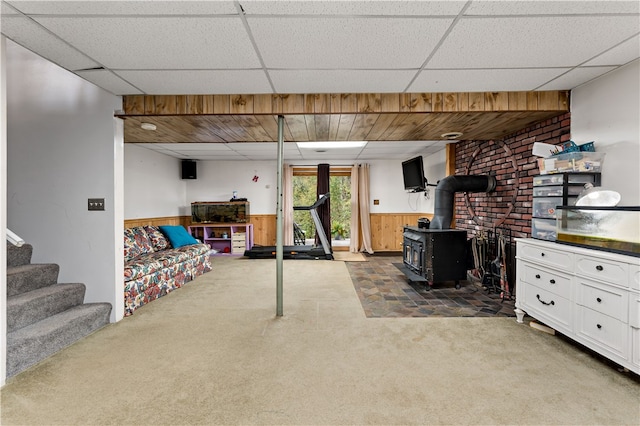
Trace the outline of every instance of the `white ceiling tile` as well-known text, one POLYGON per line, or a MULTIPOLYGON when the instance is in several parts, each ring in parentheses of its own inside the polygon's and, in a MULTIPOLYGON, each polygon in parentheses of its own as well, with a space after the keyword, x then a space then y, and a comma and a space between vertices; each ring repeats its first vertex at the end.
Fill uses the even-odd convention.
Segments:
POLYGON ((218 155, 205 155, 207 156, 202 156, 195 158, 196 157, 190 158, 184 158, 187 159, 192 159, 200 161, 245 161, 250 160, 246 158, 246 157, 238 155, 230 156, 226 156, 222 157, 218 155))
POLYGON ((246 93, 257 94, 272 93, 271 87, 264 72, 260 70, 198 70, 176 71, 135 71, 115 71, 118 75, 131 84, 146 93, 153 94, 205 94, 209 93, 222 94, 237 94, 246 93))
MULTIPOLYGON (((227 144, 229 148, 237 152, 243 152, 268 151, 273 151, 277 150, 277 143, 268 143, 270 142, 258 143, 246 142, 244 143, 231 143, 227 144)), ((283 144, 283 149, 287 144, 283 144)))
POLYGON ((248 22, 266 66, 270 68, 309 69, 380 69, 419 68, 451 23, 453 19, 399 18, 390 19, 376 18, 348 18, 318 19, 294 17, 284 19, 247 17, 248 22))
POLYGON ((89 71, 79 71, 75 73, 90 82, 116 95, 129 94, 142 94, 142 92, 126 82, 111 72, 106 70, 91 70, 89 71))
POLYGON ((448 142, 442 142, 437 143, 431 146, 426 149, 425 154, 432 154, 440 151, 445 149, 448 142))
POLYGON ((45 27, 108 68, 121 69, 228 69, 244 67, 260 67, 260 63, 247 34, 239 18, 163 17, 146 17, 142 18, 126 17, 111 18, 99 17, 84 17, 80 19, 68 17, 35 17, 34 19, 45 27))
POLYGON ((585 66, 612 65, 622 65, 628 63, 637 58, 640 57, 640 35, 637 35, 597 57, 583 64, 585 66))
POLYGON ((226 157, 239 155, 240 154, 230 150, 222 151, 216 151, 207 149, 195 150, 181 150, 177 149, 173 152, 179 152, 189 156, 190 157, 199 158, 202 156, 217 156, 226 157))
MULTIPOLYGON (((277 159, 277 156, 270 155, 254 154, 250 154, 246 153, 248 154, 244 154, 245 158, 246 158, 253 161, 265 161, 269 160, 272 161, 277 159)), ((299 156, 291 156, 284 154, 282 158, 286 160, 295 159, 300 159, 303 157, 299 156)))
POLYGON ((4 17, 11 15, 19 15, 18 11, 17 11, 13 8, 9 6, 10 5, 4 2, 3 2, 1 3, 0 4, 0 15, 4 17))
POLYGON ((10 4, 25 14, 53 14, 76 15, 96 14, 103 15, 192 15, 215 14, 237 14, 236 9, 232 1, 107 1, 17 1, 8 0, 10 4))
MULTIPOLYGON (((559 75, 569 70, 571 68, 552 68, 550 69, 509 69, 461 70, 435 70, 431 69, 422 71, 408 89, 409 92, 453 92, 476 91, 523 91, 532 90, 559 75)), ((566 87, 562 89, 571 89, 566 87)))
POLYGON ((243 0, 242 5, 247 15, 261 14, 266 15, 340 15, 357 16, 368 15, 373 16, 383 15, 387 16, 410 15, 457 15, 465 4, 467 0, 431 1, 341 1, 283 1, 243 0))
POLYGON ((20 45, 32 51, 54 63, 66 69, 74 70, 92 68, 100 65, 49 33, 30 19, 23 17, 1 16, 0 29, 5 36, 20 45))
POLYGON ((538 88, 537 90, 562 90, 568 87, 574 88, 591 80, 605 73, 614 69, 614 67, 581 67, 570 71, 566 74, 561 76, 554 80, 538 88))
POLYGON ((562 67, 581 63, 606 50, 613 44, 619 43, 638 32, 638 17, 628 16, 594 17, 576 16, 578 17, 518 17, 475 19, 461 19, 427 65, 428 68, 447 68, 451 69, 478 68, 519 68, 528 67, 539 68, 562 67))
POLYGON ((270 70, 269 74, 274 85, 276 92, 281 93, 369 93, 402 92, 418 70, 270 70))
POLYGON ((469 8, 465 11, 465 15, 542 15, 559 14, 563 15, 570 14, 595 14, 604 13, 608 14, 617 13, 639 13, 640 4, 636 1, 563 1, 526 1, 518 0, 516 1, 476 1, 472 2, 469 8))

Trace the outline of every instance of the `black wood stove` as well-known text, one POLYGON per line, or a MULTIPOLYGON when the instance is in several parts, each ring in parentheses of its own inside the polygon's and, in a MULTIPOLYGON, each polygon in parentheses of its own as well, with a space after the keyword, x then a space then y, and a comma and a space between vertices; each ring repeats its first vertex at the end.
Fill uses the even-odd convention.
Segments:
POLYGON ((409 226, 404 227, 403 234, 403 254, 404 272, 410 281, 426 282, 430 288, 434 282, 455 281, 456 288, 460 288, 460 280, 467 279, 467 235, 466 230, 450 229, 453 215, 455 192, 492 192, 496 186, 496 180, 494 176, 484 175, 451 175, 439 181, 435 191, 434 208, 434 215, 428 228, 409 226))
POLYGON ((426 282, 430 288, 435 283, 449 281, 455 281, 456 288, 460 288, 460 280, 467 279, 467 230, 447 229, 427 229, 414 226, 405 226, 403 232, 403 262, 406 268, 405 274, 411 281, 426 282))

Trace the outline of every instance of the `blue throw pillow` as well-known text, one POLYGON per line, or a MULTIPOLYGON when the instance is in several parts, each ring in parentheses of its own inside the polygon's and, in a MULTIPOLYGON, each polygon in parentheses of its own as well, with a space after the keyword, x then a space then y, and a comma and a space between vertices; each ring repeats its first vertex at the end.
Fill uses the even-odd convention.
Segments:
POLYGON ((180 225, 165 225, 159 227, 160 229, 165 235, 169 240, 173 248, 178 248, 184 246, 191 245, 199 243, 194 237, 190 235, 184 227, 180 225))

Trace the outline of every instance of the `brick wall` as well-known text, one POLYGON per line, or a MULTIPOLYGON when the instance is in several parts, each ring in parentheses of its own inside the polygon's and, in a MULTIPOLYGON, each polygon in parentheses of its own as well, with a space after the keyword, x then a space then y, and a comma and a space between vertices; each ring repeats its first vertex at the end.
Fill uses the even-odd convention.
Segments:
POLYGON ((455 228, 466 229, 470 238, 480 230, 492 230, 496 227, 509 228, 513 237, 529 237, 531 232, 532 190, 533 176, 538 174, 537 157, 532 156, 531 152, 534 142, 542 142, 554 145, 570 140, 570 113, 566 113, 536 124, 499 140, 489 141, 461 141, 456 144, 456 175, 467 175, 488 174, 496 176, 497 185, 496 190, 490 193, 456 193, 455 206, 455 228))

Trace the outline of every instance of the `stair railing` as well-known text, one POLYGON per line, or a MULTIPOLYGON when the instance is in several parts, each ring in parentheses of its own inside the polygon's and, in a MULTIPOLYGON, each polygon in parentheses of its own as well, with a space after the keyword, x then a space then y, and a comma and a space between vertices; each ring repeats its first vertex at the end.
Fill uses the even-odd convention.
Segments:
POLYGON ((16 246, 21 247, 25 242, 23 239, 13 232, 7 228, 6 231, 6 237, 9 242, 16 246))

